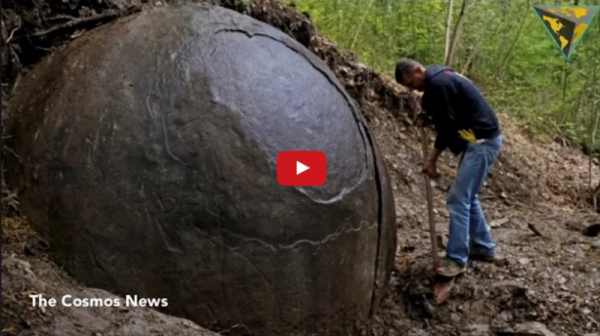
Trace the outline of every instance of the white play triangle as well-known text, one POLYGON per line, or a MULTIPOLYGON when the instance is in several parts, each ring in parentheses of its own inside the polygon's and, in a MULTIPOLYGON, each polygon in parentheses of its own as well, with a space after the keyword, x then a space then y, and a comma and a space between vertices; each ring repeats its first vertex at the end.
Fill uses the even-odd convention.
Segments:
POLYGON ((298 161, 297 162, 297 172, 296 174, 298 175, 309 169, 311 168, 303 164, 298 161))

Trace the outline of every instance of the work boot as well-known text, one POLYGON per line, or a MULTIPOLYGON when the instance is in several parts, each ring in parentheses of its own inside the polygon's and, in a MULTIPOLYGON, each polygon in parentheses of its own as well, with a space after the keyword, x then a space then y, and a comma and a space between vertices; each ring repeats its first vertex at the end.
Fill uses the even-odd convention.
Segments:
POLYGON ((466 267, 459 264, 453 260, 448 258, 444 258, 440 260, 439 266, 436 270, 436 273, 441 276, 446 277, 455 277, 460 274, 464 273, 466 271, 466 267))
POLYGON ((498 260, 498 259, 495 252, 489 253, 477 248, 471 248, 469 256, 470 261, 471 260, 477 260, 487 262, 492 262, 492 263, 498 260))

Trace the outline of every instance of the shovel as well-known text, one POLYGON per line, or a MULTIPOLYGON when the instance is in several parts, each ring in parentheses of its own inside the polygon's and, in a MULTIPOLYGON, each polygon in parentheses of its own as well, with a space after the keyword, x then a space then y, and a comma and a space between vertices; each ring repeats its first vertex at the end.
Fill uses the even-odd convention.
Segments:
MULTIPOLYGON (((430 178, 428 174, 423 174, 424 176, 428 209, 429 227, 431 242, 431 249, 434 273, 439 266, 439 261, 436 231, 433 210, 432 190, 430 182, 430 178)), ((434 289, 434 294, 435 300, 438 305, 444 302, 448 297, 451 291, 455 277, 448 279, 447 278, 442 281, 436 279, 436 283, 434 289)), ((428 157, 427 135, 425 127, 421 127, 421 136, 424 164, 427 163, 428 157)))

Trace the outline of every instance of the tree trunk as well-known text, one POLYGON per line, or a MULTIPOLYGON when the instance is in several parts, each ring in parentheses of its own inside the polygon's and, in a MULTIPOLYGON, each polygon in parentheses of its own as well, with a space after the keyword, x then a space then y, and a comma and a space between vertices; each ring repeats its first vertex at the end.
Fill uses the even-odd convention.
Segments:
MULTIPOLYGON (((467 58, 464 64, 461 69, 461 73, 466 75, 470 69, 471 64, 476 57, 478 53, 480 48, 489 32, 492 24, 485 24, 480 36, 475 43, 475 47, 473 49, 471 53, 467 58)), ((503 20, 505 13, 506 15, 507 8, 505 0, 500 0, 499 11, 500 14, 495 16, 493 21, 496 27, 491 35, 496 35, 500 30, 502 26, 498 22, 503 20)))
POLYGON ((356 42, 360 32, 362 26, 364 22, 370 8, 373 2, 373 0, 370 0, 369 4, 364 13, 360 23, 355 34, 353 41, 351 45, 350 50, 354 50, 354 46, 356 42))
MULTIPOLYGON (((589 153, 589 175, 589 187, 591 190, 592 186, 592 166, 595 147, 595 140, 596 134, 600 113, 599 114, 597 110, 596 113, 596 118, 594 126, 591 137, 591 143, 589 153)), ((595 104, 592 104, 592 112, 593 112, 595 104)))
MULTIPOLYGON (((417 44, 418 39, 417 36, 416 31, 414 14, 411 14, 411 19, 412 37, 413 47, 412 54, 414 54, 416 59, 420 59, 417 54, 417 49, 418 51, 417 44)), ((414 1, 411 1, 411 13, 415 13, 414 7, 415 3, 414 1)))
POLYGON ((444 59, 444 63, 447 64, 449 50, 450 44, 450 34, 451 28, 452 16, 453 0, 449 0, 448 15, 447 14, 446 31, 445 44, 444 59))
POLYGON ((428 58, 431 58, 432 52, 432 47, 434 43, 433 38, 434 38, 434 34, 431 32, 431 28, 433 24, 433 21, 430 14, 427 17, 427 34, 428 38, 427 55, 428 58))
MULTIPOLYGON (((595 136, 598 124, 598 120, 600 115, 600 107, 596 111, 596 120, 594 128, 592 135, 592 144, 590 149, 589 160, 589 189, 592 190, 592 169, 593 157, 595 142, 595 136)), ((593 192, 592 195, 594 211, 597 211, 597 199, 598 189, 600 189, 600 183, 593 192)), ((600 103, 600 100, 592 103, 592 112, 597 103, 600 103)))
POLYGON ((589 80, 586 75, 586 78, 583 86, 579 92, 577 100, 577 103, 574 114, 575 114, 575 120, 578 124, 581 118, 581 114, 582 110, 586 103, 586 89, 588 85, 589 81, 589 80))
POLYGON ((566 59, 564 64, 563 79, 563 86, 562 103, 564 104, 566 96, 566 92, 568 84, 569 70, 568 72, 569 66, 569 64, 567 60, 566 59))
MULTIPOLYGON (((595 140, 598 123, 598 121, 600 114, 600 109, 595 109, 596 105, 600 100, 596 101, 595 100, 596 91, 597 63, 595 59, 593 59, 592 63, 592 85, 593 83, 591 101, 592 101, 590 115, 593 116, 596 110, 596 118, 594 127, 592 132, 590 149, 589 150, 589 173, 588 171, 589 179, 589 188, 592 189, 592 167, 593 159, 595 148, 595 140)), ((594 211, 596 211, 596 192, 592 195, 594 206, 594 211)))
POLYGON ((462 31, 462 27, 466 19, 467 12, 468 6, 468 0, 463 0, 461 10, 455 26, 450 45, 448 52, 447 59, 445 63, 448 65, 452 64, 455 53, 456 47, 460 37, 462 31))
MULTIPOLYGON (((521 35, 521 32, 529 16, 529 12, 525 11, 524 10, 525 13, 521 19, 521 22, 515 37, 511 44, 502 61, 498 70, 498 77, 502 78, 507 62, 511 54, 514 47, 518 41, 521 35)), ((529 5, 530 1, 528 0, 527 1, 526 7, 529 8, 529 5)))
MULTIPOLYGON (((485 40, 485 37, 488 35, 490 24, 484 26, 484 28, 481 34, 477 40, 474 48, 471 53, 468 57, 466 61, 461 70, 461 74, 466 74, 468 71, 471 64, 471 63, 476 56, 481 46, 485 40)), ((500 26, 498 26, 494 33, 498 31, 500 26)))
POLYGON ((340 23, 341 21, 340 16, 341 12, 338 5, 339 5, 338 0, 335 0, 335 4, 334 6, 336 13, 337 18, 336 27, 336 38, 340 39, 340 23))

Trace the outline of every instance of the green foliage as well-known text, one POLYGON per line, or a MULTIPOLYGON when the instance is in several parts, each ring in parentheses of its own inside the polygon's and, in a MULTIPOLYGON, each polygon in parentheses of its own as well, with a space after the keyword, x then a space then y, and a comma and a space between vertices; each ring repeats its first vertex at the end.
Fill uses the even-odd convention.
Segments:
MULTIPOLYGON (((600 12, 578 45, 571 59, 566 61, 533 11, 533 5, 549 3, 541 1, 475 1, 471 0, 452 66, 470 77, 480 88, 496 109, 517 117, 533 134, 542 135, 559 133, 578 143, 589 143, 600 104, 593 105, 600 97, 600 74, 593 76, 593 69, 600 67, 600 12), (469 68, 465 68, 470 58, 469 68)), ((392 76, 395 65, 401 57, 411 57, 425 64, 443 64, 448 1, 415 1, 371 0, 337 0, 319 1, 303 0, 294 2, 299 10, 308 12, 318 30, 336 43, 343 49, 351 49, 359 55, 364 63, 379 72, 392 76)), ((452 28, 456 23, 462 4, 462 0, 454 0, 452 28)), ((580 5, 599 5, 600 0, 590 0, 580 5)), ((573 1, 561 3, 572 5, 573 1)))

